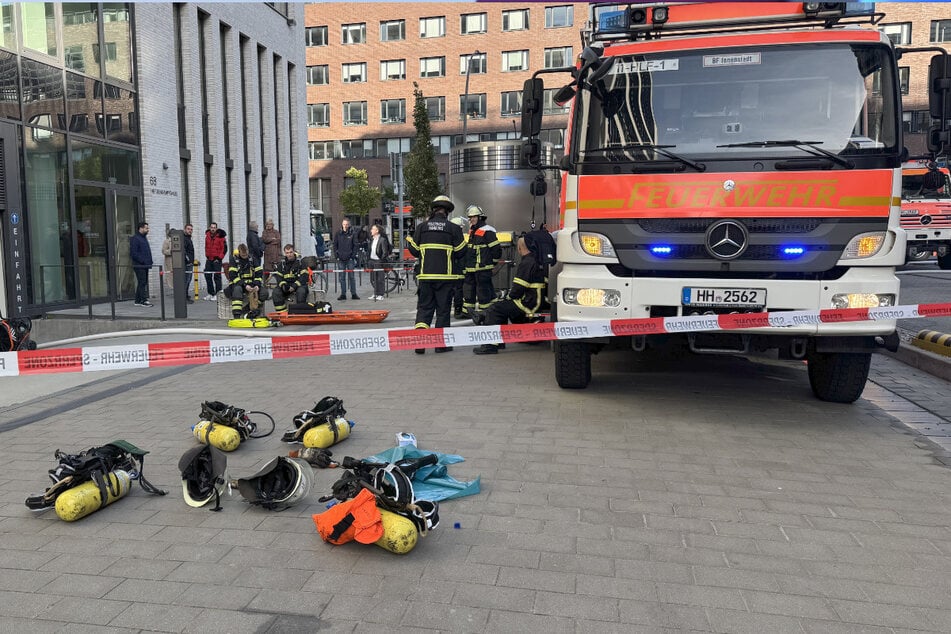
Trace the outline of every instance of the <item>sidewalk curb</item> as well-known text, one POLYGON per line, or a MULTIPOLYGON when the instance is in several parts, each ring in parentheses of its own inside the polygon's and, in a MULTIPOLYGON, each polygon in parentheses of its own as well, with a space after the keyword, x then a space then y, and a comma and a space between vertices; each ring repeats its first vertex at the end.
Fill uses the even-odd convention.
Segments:
POLYGON ((951 381, 951 358, 933 353, 902 342, 897 353, 883 350, 882 353, 910 366, 947 381, 951 381))

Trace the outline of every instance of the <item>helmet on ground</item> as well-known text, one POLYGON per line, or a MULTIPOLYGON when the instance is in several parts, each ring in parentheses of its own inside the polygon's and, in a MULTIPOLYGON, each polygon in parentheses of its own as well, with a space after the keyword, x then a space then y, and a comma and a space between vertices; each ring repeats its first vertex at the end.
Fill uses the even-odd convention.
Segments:
POLYGON ((475 216, 486 217, 485 213, 481 207, 477 205, 469 205, 466 209, 466 216, 471 217, 475 216))
POLYGON ((431 208, 434 209, 440 208, 445 209, 446 213, 449 213, 453 211, 455 206, 452 202, 446 195, 442 195, 435 197, 431 204, 431 208))
POLYGON ((226 454, 219 449, 209 444, 196 447, 185 452, 180 459, 178 466, 182 476, 183 495, 186 503, 193 507, 200 507, 208 503, 213 497, 216 501, 216 511, 220 506, 220 496, 227 486, 226 465, 227 461, 226 454))
POLYGON ((462 217, 457 217, 459 216, 452 218, 450 221, 460 227, 464 227, 466 223, 465 219, 462 217))
POLYGON ((258 505, 271 510, 283 510, 292 506, 309 494, 313 486, 314 478, 310 465, 304 459, 278 456, 267 463, 250 477, 238 479, 236 483, 240 494, 252 505, 258 505))

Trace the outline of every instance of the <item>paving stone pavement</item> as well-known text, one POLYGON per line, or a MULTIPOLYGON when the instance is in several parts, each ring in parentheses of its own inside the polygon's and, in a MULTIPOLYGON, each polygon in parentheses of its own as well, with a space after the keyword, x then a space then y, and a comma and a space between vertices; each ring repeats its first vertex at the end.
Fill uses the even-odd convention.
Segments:
MULTIPOLYGON (((555 385, 547 347, 514 345, 494 357, 475 357, 465 347, 448 354, 388 353, 146 370, 108 376, 8 408, 0 419, 0 631, 333 632, 408 631, 533 632, 951 632, 951 471, 941 463, 943 449, 898 420, 921 418, 924 431, 946 427, 951 398, 947 383, 879 355, 864 399, 848 407, 813 400, 802 364, 719 358, 630 357, 614 352, 595 357, 596 381, 585 391, 562 391, 555 385), (280 514, 250 507, 237 495, 224 499, 222 512, 190 508, 182 501, 177 460, 195 442, 190 433, 202 400, 215 399, 269 412, 279 421, 273 436, 246 442, 227 458, 231 477, 251 474, 258 464, 289 449, 278 438, 294 415, 328 393, 342 397, 355 426, 351 438, 332 448, 335 456, 366 456, 394 445, 396 432, 413 431, 421 447, 466 457, 448 472, 463 481, 481 475, 482 493, 442 504, 440 526, 403 557, 367 545, 330 546, 319 539, 311 517, 340 471, 317 470, 317 490, 302 504, 280 514), (144 474, 170 495, 151 497, 136 486, 130 495, 76 523, 61 522, 53 513, 31 514, 22 501, 45 488, 55 449, 78 450, 121 437, 148 450, 144 474)), ((393 304, 395 325, 412 318, 410 295, 393 304)))

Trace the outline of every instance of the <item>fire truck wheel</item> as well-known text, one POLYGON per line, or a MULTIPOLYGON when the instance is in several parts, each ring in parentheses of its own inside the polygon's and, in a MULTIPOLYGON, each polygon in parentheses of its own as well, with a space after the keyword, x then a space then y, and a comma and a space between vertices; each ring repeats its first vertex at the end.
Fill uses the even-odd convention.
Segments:
POLYGON ((807 368, 811 387, 816 397, 825 401, 841 403, 851 403, 858 399, 863 392, 869 373, 871 358, 871 353, 812 353, 808 358, 807 368))
POLYGON ((591 378, 591 350, 587 343, 572 341, 554 341, 555 369, 556 379, 559 387, 566 389, 584 389, 589 385, 591 378))
POLYGON ((945 270, 951 269, 951 253, 948 253, 943 256, 939 256, 937 259, 938 265, 940 269, 945 270))

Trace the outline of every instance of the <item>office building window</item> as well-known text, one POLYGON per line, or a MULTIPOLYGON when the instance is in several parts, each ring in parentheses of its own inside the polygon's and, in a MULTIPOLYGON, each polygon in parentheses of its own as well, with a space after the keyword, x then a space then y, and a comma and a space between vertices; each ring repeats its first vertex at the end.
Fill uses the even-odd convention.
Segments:
POLYGON ((465 14, 461 15, 461 21, 460 32, 464 35, 482 33, 487 31, 487 13, 475 13, 473 14, 465 14))
POLYGON ((436 97, 425 97, 425 103, 428 116, 430 121, 445 121, 445 96, 438 96, 436 97))
POLYGON ((343 110, 343 122, 345 126, 367 125, 367 101, 356 101, 354 102, 345 102, 342 104, 343 110))
POLYGON ((565 6, 554 6, 545 8, 545 28, 560 28, 573 26, 573 6, 567 5, 565 6))
POLYGON ((338 158, 350 159, 375 158, 374 149, 374 144, 373 140, 344 140, 339 142, 339 146, 340 152, 338 158))
POLYGON ((452 136, 448 135, 437 136, 431 137, 431 142, 437 154, 445 155, 450 153, 452 136))
POLYGON ((524 71, 528 69, 528 50, 522 50, 518 51, 508 51, 502 53, 502 72, 524 71))
POLYGON ((388 99, 386 100, 381 100, 381 123, 406 123, 406 99, 388 99))
POLYGON ((445 37, 445 27, 446 25, 445 16, 434 17, 420 18, 420 38, 426 38, 445 37))
POLYGON ((467 66, 469 74, 486 74, 486 53, 481 53, 477 55, 472 54, 460 56, 460 74, 464 75, 467 74, 467 66))
POLYGON ((356 44, 365 43, 366 39, 366 23, 359 23, 357 24, 346 24, 342 25, 342 44, 356 44))
POLYGON ((318 142, 309 142, 308 145, 309 156, 310 160, 329 160, 333 158, 333 152, 334 142, 330 141, 322 141, 318 142))
POLYGON ((65 46, 64 56, 64 60, 66 68, 83 72, 85 72, 85 66, 83 52, 83 45, 78 45, 65 46))
MULTIPOLYGON (((104 48, 106 61, 116 61, 117 57, 117 47, 115 42, 106 42, 104 48)), ((101 52, 100 45, 95 42, 92 46, 94 60, 98 65, 101 61, 101 52)))
POLYGON ((57 40, 55 10, 55 3, 25 2, 19 4, 22 27, 21 34, 23 47, 54 57, 57 57, 57 40))
POLYGON ((501 115, 504 117, 520 115, 522 107, 522 95, 521 91, 507 91, 501 93, 501 115))
POLYGON ((544 52, 544 68, 560 68, 572 65, 573 61, 573 50, 571 46, 546 48, 544 52))
POLYGON ((405 20, 393 20, 389 21, 384 21, 380 23, 380 41, 398 41, 405 40, 405 20))
POLYGON ((930 39, 931 42, 951 42, 951 20, 935 20, 931 22, 930 39))
POLYGON ((904 111, 902 114, 902 126, 905 133, 919 134, 927 133, 931 125, 931 119, 929 110, 918 110, 914 111, 904 111))
POLYGON ((554 102, 554 95, 557 91, 557 89, 545 89, 543 95, 543 114, 549 115, 554 114, 564 114, 568 112, 569 108, 568 103, 560 105, 554 102))
POLYGON ((358 63, 348 63, 342 64, 342 71, 341 75, 343 83, 362 83, 367 81, 367 70, 365 61, 358 63))
POLYGON ((321 103, 317 104, 308 104, 308 125, 311 127, 329 127, 330 123, 330 106, 326 103, 321 103))
POLYGON ((527 30, 529 27, 529 9, 520 9, 516 10, 502 11, 502 31, 514 31, 527 30))
POLYGON ((405 60, 401 59, 399 60, 385 60, 380 62, 380 81, 401 80, 406 78, 405 71, 405 60))
POLYGON ((306 84, 310 85, 325 85, 329 83, 329 74, 327 65, 319 65, 317 66, 307 66, 306 84))
POLYGON ((909 95, 910 67, 905 66, 903 67, 899 67, 899 76, 900 82, 901 94, 905 95, 909 95))
POLYGON ((445 76, 445 57, 420 58, 420 77, 441 77, 445 76))
POLYGON ((471 94, 467 96, 464 95, 460 96, 460 120, 463 116, 467 116, 472 119, 481 119, 486 117, 486 93, 480 94, 471 94))
POLYGON ((383 158, 387 157, 391 154, 396 153, 406 153, 410 151, 412 143, 410 138, 387 138, 385 139, 377 139, 375 143, 376 145, 376 156, 383 158))
POLYGON ((316 27, 309 27, 305 29, 305 42, 306 46, 328 46, 328 26, 318 26, 316 27))
POLYGON ((894 45, 907 45, 911 43, 911 35, 912 23, 896 23, 894 24, 884 24, 879 27, 882 32, 891 40, 894 45))

